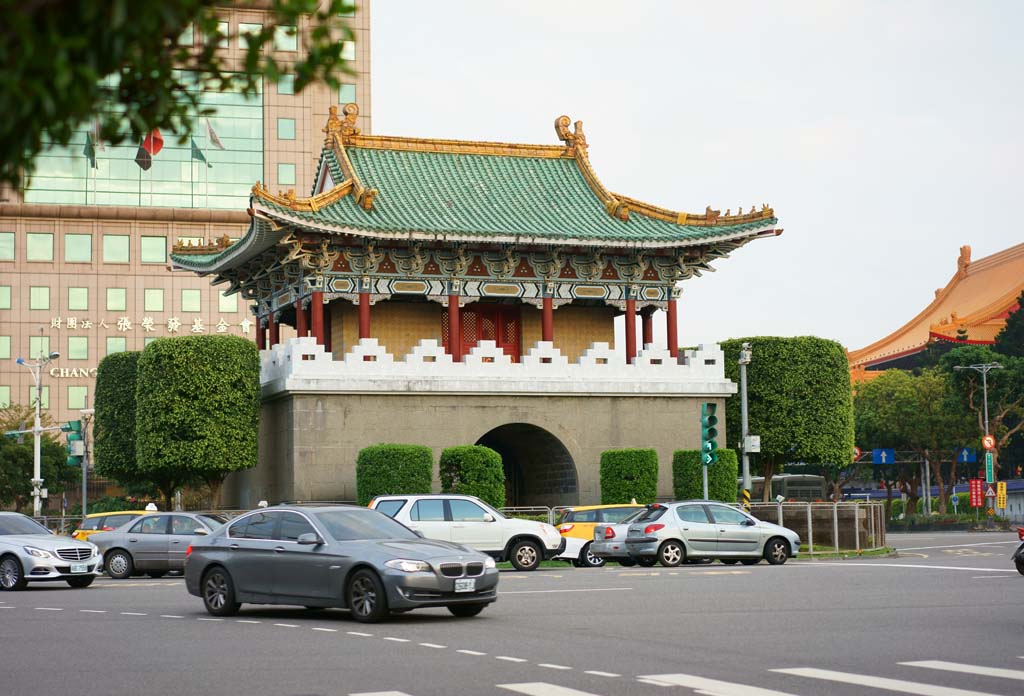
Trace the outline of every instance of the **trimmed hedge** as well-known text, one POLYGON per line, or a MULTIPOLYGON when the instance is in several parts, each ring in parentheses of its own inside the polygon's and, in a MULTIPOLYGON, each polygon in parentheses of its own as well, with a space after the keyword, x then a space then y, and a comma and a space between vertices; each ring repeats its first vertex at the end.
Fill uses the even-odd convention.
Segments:
POLYGON ((658 458, 654 449, 614 449, 602 452, 600 462, 601 504, 611 504, 626 503, 633 499, 642 504, 653 503, 657 496, 658 458))
POLYGON ((486 446, 472 445, 449 447, 442 451, 439 464, 442 492, 476 496, 496 508, 504 507, 506 500, 504 468, 500 454, 486 446))
POLYGON ((360 505, 367 505, 376 495, 399 494, 427 494, 431 492, 433 457, 431 448, 420 445, 394 444, 379 444, 362 449, 358 454, 356 472, 357 499, 360 505))
MULTIPOLYGON (((678 450, 673 453, 672 469, 673 473, 673 489, 675 498, 679 500, 703 498, 703 480, 700 459, 700 450, 678 450)), ((737 499, 739 463, 736 451, 732 449, 718 449, 719 461, 708 469, 708 499, 731 503, 735 503, 737 499)))
POLYGON ((136 466, 136 388, 138 364, 141 352, 122 352, 109 355, 102 359, 97 370, 94 401, 93 450, 94 465, 97 474, 112 479, 122 486, 138 485, 149 480, 136 466))

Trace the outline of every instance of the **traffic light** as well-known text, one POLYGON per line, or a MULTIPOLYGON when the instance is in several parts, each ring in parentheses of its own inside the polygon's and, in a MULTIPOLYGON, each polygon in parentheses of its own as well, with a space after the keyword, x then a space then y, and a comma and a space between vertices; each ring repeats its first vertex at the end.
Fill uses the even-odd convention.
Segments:
POLYGON ((81 433, 82 429, 82 424, 81 420, 75 420, 64 423, 60 427, 61 431, 71 433, 81 433))
POLYGON ((716 427, 718 420, 715 414, 717 409, 717 405, 713 403, 703 403, 701 413, 701 463, 705 466, 710 466, 718 462, 719 457, 717 451, 718 447, 716 439, 718 434, 716 427))
MULTIPOLYGON (((69 466, 81 466, 84 458, 84 443, 82 435, 80 432, 69 431, 67 435, 66 453, 67 455, 66 464, 69 466)), ((79 421, 74 421, 74 423, 80 423, 79 421)))

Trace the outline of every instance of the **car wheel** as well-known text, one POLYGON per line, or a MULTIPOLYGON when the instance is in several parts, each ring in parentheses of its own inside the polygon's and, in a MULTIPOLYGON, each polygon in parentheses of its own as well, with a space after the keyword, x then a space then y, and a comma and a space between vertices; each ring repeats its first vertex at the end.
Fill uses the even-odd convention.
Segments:
POLYGON ((636 565, 636 561, 631 558, 627 559, 618 559, 619 565, 623 567, 633 567, 636 565))
POLYGON ((1015 564, 1016 568, 1020 574, 1024 575, 1024 561, 1015 561, 1015 564))
POLYGON ((73 588, 84 588, 88 587, 93 583, 95 576, 90 575, 88 576, 68 578, 66 581, 69 586, 73 588))
POLYGON ((516 570, 523 571, 535 571, 539 566, 542 558, 540 550, 536 544, 530 541, 520 541, 513 545, 510 556, 511 563, 516 570))
POLYGON ((155 579, 160 579, 166 575, 166 571, 153 571, 151 572, 147 572, 148 577, 155 579))
POLYGON ((125 579, 131 577, 134 571, 134 562, 129 552, 119 549, 109 553, 106 558, 105 563, 105 567, 110 577, 117 579, 125 579))
POLYGON ((27 580, 24 575, 22 566, 20 562, 16 557, 8 555, 0 559, 0 590, 7 591, 19 591, 24 589, 27 585, 27 580))
POLYGON ((462 604, 458 605, 449 605, 447 608, 455 617, 466 618, 475 616, 482 612, 486 605, 487 604, 462 604))
POLYGON ((733 565, 737 563, 738 563, 738 559, 721 559, 721 563, 728 565, 733 565))
POLYGON ((752 558, 748 559, 741 559, 741 563, 748 566, 755 565, 759 563, 761 559, 757 558, 752 558))
POLYGON ((368 623, 378 622, 388 614, 387 600, 383 586, 377 575, 373 572, 364 568, 355 572, 349 581, 346 593, 347 605, 354 619, 359 622, 368 623))
POLYGON ((588 543, 582 550, 578 561, 580 567, 591 567, 596 568, 603 567, 607 562, 605 558, 597 557, 591 553, 591 543, 588 543))
POLYGON ((678 567, 685 559, 685 549, 680 541, 673 540, 669 540, 662 543, 658 550, 657 558, 663 567, 678 567))
POLYGON ((780 537, 776 537, 769 540, 765 547, 764 556, 768 563, 774 565, 780 565, 785 563, 789 556, 789 543, 784 539, 780 537))
POLYGON ((204 575, 201 585, 204 604, 208 613, 215 616, 230 616, 236 614, 242 604, 235 600, 235 594, 232 581, 227 571, 220 567, 214 567, 204 575))
POLYGON ((657 557, 639 557, 635 559, 638 566, 645 567, 653 567, 657 562, 657 557))

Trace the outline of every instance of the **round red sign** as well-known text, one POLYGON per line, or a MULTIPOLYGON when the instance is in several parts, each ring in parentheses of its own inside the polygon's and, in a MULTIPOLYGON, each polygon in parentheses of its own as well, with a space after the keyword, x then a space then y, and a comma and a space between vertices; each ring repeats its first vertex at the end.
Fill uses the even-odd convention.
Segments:
POLYGON ((993 450, 995 447, 995 440, 994 436, 990 435, 984 435, 982 442, 984 449, 989 450, 993 450))

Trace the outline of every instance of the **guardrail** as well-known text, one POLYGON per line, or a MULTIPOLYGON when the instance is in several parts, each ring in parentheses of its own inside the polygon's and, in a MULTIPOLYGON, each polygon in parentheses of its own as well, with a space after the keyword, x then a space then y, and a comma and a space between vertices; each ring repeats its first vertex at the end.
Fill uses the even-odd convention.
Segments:
POLYGON ((835 554, 845 551, 862 552, 886 547, 885 503, 848 502, 844 503, 815 503, 786 501, 781 503, 752 503, 750 512, 757 518, 783 526, 799 534, 808 547, 808 555, 825 552, 813 550, 816 543, 820 546, 832 545, 835 554))

